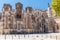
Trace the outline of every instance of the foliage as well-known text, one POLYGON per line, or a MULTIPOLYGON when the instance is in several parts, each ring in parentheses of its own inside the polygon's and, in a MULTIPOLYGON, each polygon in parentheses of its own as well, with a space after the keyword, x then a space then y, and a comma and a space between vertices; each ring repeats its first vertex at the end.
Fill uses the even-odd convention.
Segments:
POLYGON ((53 0, 52 3, 52 8, 56 11, 56 15, 59 16, 60 16, 60 0, 53 0))

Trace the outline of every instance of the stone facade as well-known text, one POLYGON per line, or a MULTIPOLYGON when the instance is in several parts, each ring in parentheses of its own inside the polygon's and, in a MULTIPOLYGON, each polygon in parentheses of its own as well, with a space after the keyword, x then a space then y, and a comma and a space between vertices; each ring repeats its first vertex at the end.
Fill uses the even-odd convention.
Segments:
POLYGON ((11 5, 9 4, 4 4, 2 11, 2 18, 1 16, 2 28, 3 26, 2 31, 3 31, 2 34, 17 34, 24 33, 22 34, 27 33, 44 33, 55 32, 59 32, 56 30, 58 30, 57 26, 58 27, 51 14, 52 14, 51 10, 52 11, 50 7, 51 6, 48 6, 48 10, 42 11, 44 10, 34 9, 31 7, 26 7, 26 10, 23 10, 23 4, 22 4, 18 2, 19 3, 16 3, 15 7, 16 5, 16 9, 13 10, 11 5))

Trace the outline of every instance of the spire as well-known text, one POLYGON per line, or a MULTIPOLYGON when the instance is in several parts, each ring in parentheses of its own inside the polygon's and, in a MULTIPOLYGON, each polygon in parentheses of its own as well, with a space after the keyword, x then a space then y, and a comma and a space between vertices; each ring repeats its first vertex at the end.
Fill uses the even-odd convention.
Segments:
POLYGON ((52 10, 49 3, 48 4, 48 15, 47 13, 48 17, 52 17, 52 10))
POLYGON ((48 7, 50 7, 50 4, 48 2, 48 7))

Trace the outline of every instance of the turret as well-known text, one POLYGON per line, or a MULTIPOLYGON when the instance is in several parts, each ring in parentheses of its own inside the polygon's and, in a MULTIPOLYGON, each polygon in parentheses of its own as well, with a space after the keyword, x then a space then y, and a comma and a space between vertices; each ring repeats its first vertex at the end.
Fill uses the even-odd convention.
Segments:
POLYGON ((26 11, 27 13, 31 13, 32 11, 32 7, 26 7, 26 11))
POLYGON ((8 11, 12 10, 12 6, 9 4, 4 4, 3 6, 3 10, 1 11, 8 11))
POLYGON ((23 4, 22 4, 18 2, 17 4, 16 2, 16 16, 17 18, 21 18, 22 16, 22 14, 23 4))

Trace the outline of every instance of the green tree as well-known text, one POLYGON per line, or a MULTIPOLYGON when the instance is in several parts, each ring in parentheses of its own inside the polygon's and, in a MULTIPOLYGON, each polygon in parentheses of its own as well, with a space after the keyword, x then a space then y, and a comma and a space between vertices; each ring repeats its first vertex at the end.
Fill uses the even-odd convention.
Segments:
POLYGON ((60 16, 60 0, 52 0, 52 8, 56 11, 56 15, 59 16, 60 16))

